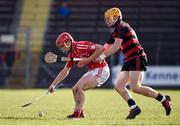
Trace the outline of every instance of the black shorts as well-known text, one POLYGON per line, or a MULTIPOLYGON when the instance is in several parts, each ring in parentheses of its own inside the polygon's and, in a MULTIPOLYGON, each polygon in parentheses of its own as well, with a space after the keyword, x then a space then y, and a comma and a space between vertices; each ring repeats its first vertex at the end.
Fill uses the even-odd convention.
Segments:
POLYGON ((126 62, 125 61, 121 70, 122 71, 146 71, 147 62, 147 58, 144 56, 139 56, 137 57, 132 59, 126 62))

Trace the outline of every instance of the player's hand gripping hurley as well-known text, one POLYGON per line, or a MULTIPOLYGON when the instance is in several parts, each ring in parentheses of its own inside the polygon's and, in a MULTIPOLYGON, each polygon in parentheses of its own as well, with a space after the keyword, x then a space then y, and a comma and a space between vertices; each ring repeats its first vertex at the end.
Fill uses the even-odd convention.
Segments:
MULTIPOLYGON (((44 57, 45 62, 49 64, 54 63, 56 62, 59 56, 51 52, 47 52, 44 57)), ((74 58, 64 57, 60 57, 60 61, 80 61, 83 59, 79 58, 74 58)))

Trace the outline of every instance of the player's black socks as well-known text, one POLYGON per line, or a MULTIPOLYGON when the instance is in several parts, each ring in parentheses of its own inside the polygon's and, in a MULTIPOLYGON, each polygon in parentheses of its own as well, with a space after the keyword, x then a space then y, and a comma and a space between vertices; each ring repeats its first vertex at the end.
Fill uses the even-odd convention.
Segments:
POLYGON ((159 93, 158 94, 158 95, 155 99, 159 101, 161 101, 163 99, 163 95, 159 93))
POLYGON ((129 106, 130 107, 136 105, 135 101, 133 99, 129 99, 127 102, 129 106))

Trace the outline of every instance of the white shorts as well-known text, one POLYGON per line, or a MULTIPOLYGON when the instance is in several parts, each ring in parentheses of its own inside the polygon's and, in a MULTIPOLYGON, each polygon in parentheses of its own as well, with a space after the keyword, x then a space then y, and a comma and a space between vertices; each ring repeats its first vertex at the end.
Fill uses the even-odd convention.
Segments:
POLYGON ((92 74, 95 78, 98 83, 97 87, 98 86, 99 86, 106 82, 108 79, 110 75, 110 71, 108 65, 104 66, 106 67, 95 68, 97 69, 90 70, 82 76, 85 76, 89 74, 92 74))

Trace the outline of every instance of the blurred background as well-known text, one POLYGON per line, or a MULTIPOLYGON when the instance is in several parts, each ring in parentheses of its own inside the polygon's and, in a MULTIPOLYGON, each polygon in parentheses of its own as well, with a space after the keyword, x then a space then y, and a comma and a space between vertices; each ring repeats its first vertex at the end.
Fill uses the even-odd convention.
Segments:
MULTIPOLYGON (((121 9, 123 16, 123 20, 129 23, 133 27, 136 32, 140 42, 143 46, 148 56, 148 70, 145 75, 145 79, 143 83, 150 86, 165 88, 180 88, 180 0, 100 0, 0 0, 0 88, 47 88, 51 83, 61 69, 64 67, 65 63, 61 62, 52 64, 45 63, 43 57, 46 52, 51 51, 57 54, 61 55, 55 45, 56 38, 60 33, 65 31, 71 33, 75 40, 89 40, 95 43, 102 44, 102 45, 109 39, 110 31, 105 25, 103 17, 106 10, 112 7, 117 7, 121 9)), ((123 56, 120 52, 107 59, 111 70, 111 78, 101 87, 106 88, 112 88, 113 84, 116 79, 116 73, 118 73, 122 64, 123 56)), ((87 67, 79 69, 75 67, 70 73, 68 77, 63 82, 65 87, 70 87, 87 71, 87 67)))

